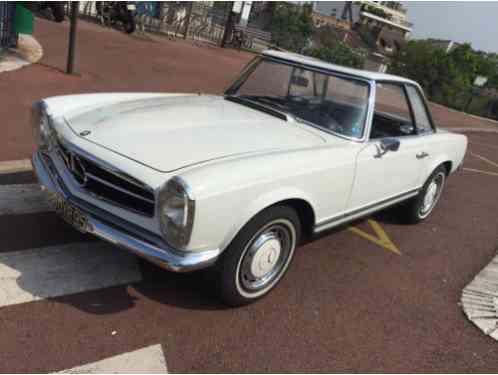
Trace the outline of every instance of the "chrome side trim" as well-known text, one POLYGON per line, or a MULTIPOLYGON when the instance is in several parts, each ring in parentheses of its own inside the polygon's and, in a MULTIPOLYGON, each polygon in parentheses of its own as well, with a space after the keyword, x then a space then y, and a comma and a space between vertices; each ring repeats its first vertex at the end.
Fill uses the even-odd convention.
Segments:
POLYGON ((417 188, 373 204, 338 215, 329 219, 327 219, 316 224, 313 230, 314 234, 354 220, 362 217, 408 199, 416 196, 419 192, 421 188, 417 188))
POLYGON ((157 235, 138 228, 132 223, 128 222, 84 201, 80 200, 70 194, 56 170, 45 162, 41 153, 37 151, 32 158, 32 165, 42 188, 49 193, 57 193, 73 205, 77 207, 87 216, 88 222, 87 232, 91 234, 133 253, 165 269, 175 272, 187 272, 205 268, 215 263, 221 251, 217 249, 208 250, 199 252, 187 252, 179 251, 166 244, 157 235))

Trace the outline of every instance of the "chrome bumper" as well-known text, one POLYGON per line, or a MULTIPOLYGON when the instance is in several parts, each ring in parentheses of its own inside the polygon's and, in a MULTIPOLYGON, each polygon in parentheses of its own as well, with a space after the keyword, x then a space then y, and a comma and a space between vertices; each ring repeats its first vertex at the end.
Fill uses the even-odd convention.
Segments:
POLYGON ((70 203, 80 209, 88 219, 87 232, 137 255, 165 269, 176 272, 186 272, 205 268, 213 264, 220 254, 220 250, 213 250, 198 252, 181 252, 166 245, 160 237, 137 226, 113 215, 72 195, 67 188, 48 157, 43 156, 39 151, 32 156, 32 164, 42 189, 60 195, 70 203))

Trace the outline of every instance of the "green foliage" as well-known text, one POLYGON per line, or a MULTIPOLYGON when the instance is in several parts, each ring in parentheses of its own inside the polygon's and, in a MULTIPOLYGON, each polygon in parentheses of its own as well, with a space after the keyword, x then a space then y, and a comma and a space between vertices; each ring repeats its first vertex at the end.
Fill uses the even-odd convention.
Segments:
POLYGON ((283 2, 276 2, 271 23, 271 30, 273 42, 278 46, 291 51, 298 52, 302 51, 307 44, 309 39, 314 31, 314 26, 312 16, 312 8, 308 5, 301 6, 283 2))
POLYGON ((363 68, 366 56, 365 52, 360 50, 356 50, 350 47, 344 42, 338 41, 332 47, 328 47, 312 48, 306 51, 305 50, 305 54, 328 62, 349 67, 358 68, 360 69, 363 68))
POLYGON ((476 76, 481 75, 489 78, 488 87, 498 87, 498 60, 496 56, 474 51, 469 44, 462 45, 447 53, 442 49, 435 47, 427 40, 415 40, 408 43, 395 57, 389 68, 390 73, 408 77, 420 83, 427 93, 430 99, 452 107, 461 109, 468 100, 472 89, 472 85, 476 76))

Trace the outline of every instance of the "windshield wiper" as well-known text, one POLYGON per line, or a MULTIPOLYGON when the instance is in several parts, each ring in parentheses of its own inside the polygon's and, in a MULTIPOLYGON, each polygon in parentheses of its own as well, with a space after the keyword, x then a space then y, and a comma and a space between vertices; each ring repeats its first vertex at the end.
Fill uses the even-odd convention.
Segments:
POLYGON ((275 108, 275 103, 269 101, 261 100, 256 99, 259 98, 263 98, 259 96, 239 95, 234 95, 228 94, 224 96, 226 99, 242 104, 246 105, 252 108, 257 109, 286 121, 295 121, 294 116, 288 112, 284 110, 284 106, 280 105, 276 106, 281 108, 275 108))
POLYGON ((283 105, 283 101, 281 98, 270 96, 266 96, 246 95, 242 95, 241 97, 247 99, 265 103, 267 104, 274 105, 278 106, 280 108, 285 109, 289 108, 284 104, 283 105))

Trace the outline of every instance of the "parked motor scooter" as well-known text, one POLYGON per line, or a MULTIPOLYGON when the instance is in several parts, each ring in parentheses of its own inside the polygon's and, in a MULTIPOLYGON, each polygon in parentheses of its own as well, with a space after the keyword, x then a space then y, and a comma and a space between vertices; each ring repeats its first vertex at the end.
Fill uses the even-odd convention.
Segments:
POLYGON ((60 1, 39 1, 35 2, 23 1, 18 3, 33 12, 41 15, 54 21, 59 23, 64 21, 65 17, 65 8, 66 2, 60 1))
POLYGON ((132 2, 116 1, 104 1, 100 2, 96 2, 96 7, 97 13, 102 22, 108 26, 112 26, 118 23, 121 23, 125 32, 129 34, 134 32, 136 27, 134 16, 136 10, 136 6, 132 2))

